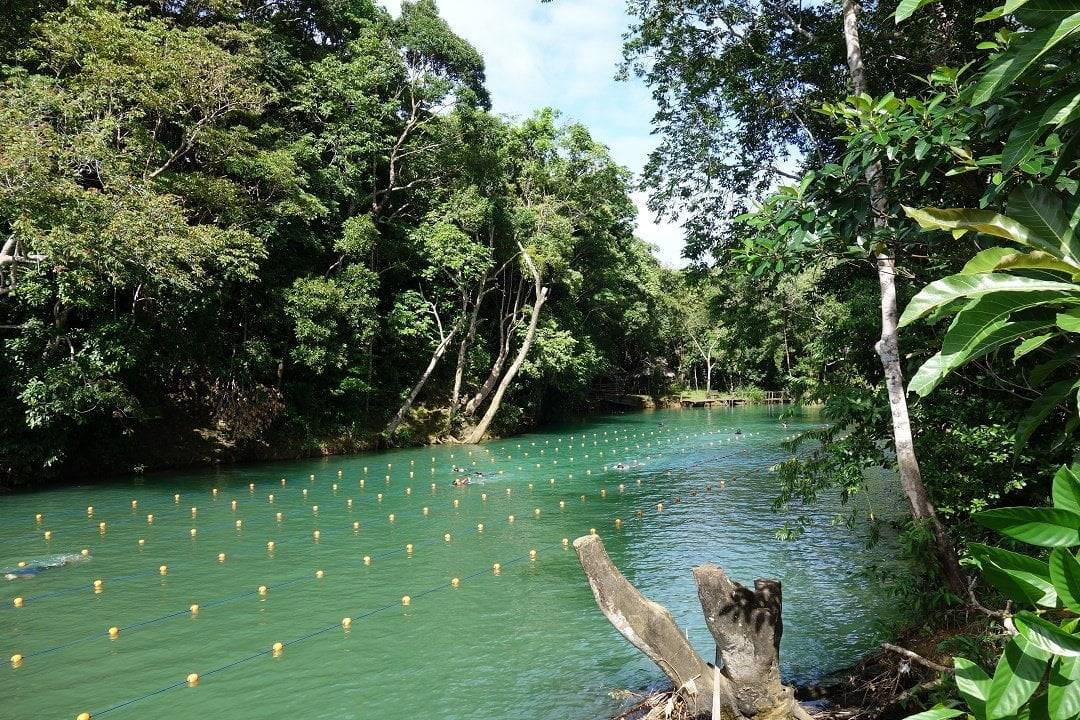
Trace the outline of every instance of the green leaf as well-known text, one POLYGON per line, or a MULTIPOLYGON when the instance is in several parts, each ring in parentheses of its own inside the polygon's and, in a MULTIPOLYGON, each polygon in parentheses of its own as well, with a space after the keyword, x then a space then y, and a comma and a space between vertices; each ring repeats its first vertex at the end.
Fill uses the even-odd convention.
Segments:
POLYGON ((1057 350, 1049 359, 1033 368, 1031 372, 1030 379, 1031 384, 1036 386, 1041 385, 1058 369, 1077 359, 1078 355, 1078 349, 1074 346, 1069 346, 1057 350))
POLYGON ((1002 172, 1010 171, 1025 158, 1034 146, 1038 138, 1047 127, 1053 128, 1069 122, 1071 117, 1080 106, 1080 86, 1074 86, 1063 91, 1057 96, 1024 114, 1011 132, 1002 151, 1002 172))
POLYGON ((1074 292, 1077 286, 1071 283, 1045 280, 999 273, 985 273, 968 275, 960 274, 947 277, 929 284, 917 293, 905 309, 900 319, 900 327, 905 326, 931 312, 941 306, 959 298, 974 298, 991 293, 1006 291, 1059 291, 1065 293, 1074 292))
POLYGON ((970 547, 972 554, 978 562, 987 579, 1004 592, 1012 599, 1023 604, 1037 604, 1046 607, 1057 607, 1057 589, 1052 581, 1047 563, 1026 555, 984 545, 973 542, 970 547))
POLYGON ((1047 333, 1026 339, 1015 348, 1013 358, 1014 363, 1020 360, 1021 358, 1043 346, 1044 344, 1058 335, 1058 333, 1047 333))
POLYGON ((986 720, 986 702, 989 696, 991 679, 981 667, 967 659, 960 657, 954 657, 953 661, 955 673, 954 677, 958 690, 977 720, 986 720))
POLYGON ((1050 24, 1039 27, 1030 32, 1017 34, 1006 52, 993 61, 977 82, 972 97, 972 103, 976 106, 986 102, 1000 92, 1006 89, 1041 57, 1063 41, 1074 35, 1080 28, 1080 13, 1075 13, 1050 24))
POLYGON ((939 706, 907 717, 903 720, 946 720, 957 717, 965 713, 961 710, 939 706))
POLYGON ((920 8, 932 2, 934 0, 901 0, 895 11, 894 15, 896 24, 899 24, 908 18, 920 8))
POLYGON ((1000 247, 992 247, 980 251, 965 264, 960 274, 975 274, 992 272, 997 269, 997 265, 1002 259, 1016 254, 1016 250, 1010 248, 1000 247))
POLYGON ((1014 14, 1024 25, 1034 28, 1058 21, 1067 16, 1080 12, 1080 5, 1074 0, 1010 0, 1016 5, 1011 9, 1007 9, 1010 3, 1006 3, 1006 14, 1014 14))
POLYGON ((1080 514, 1080 480, 1069 466, 1062 466, 1054 476, 1052 490, 1053 504, 1055 508, 1080 514))
POLYGON ((1054 720, 1067 720, 1076 716, 1080 711, 1080 658, 1060 658, 1052 666, 1048 689, 1048 706, 1050 717, 1054 720))
POLYGON ((1080 309, 1074 309, 1069 311, 1057 314, 1055 320, 1056 326, 1067 332, 1080 333, 1080 309))
POLYGON ((987 716, 992 720, 1013 715, 1028 701, 1040 684, 1049 656, 1048 652, 1023 638, 1015 637, 1006 646, 1005 650, 999 660, 992 679, 986 704, 987 716))
POLYGON ((1074 231, 1064 204, 1061 197, 1045 187, 1037 186, 1019 189, 1011 193, 1008 200, 1008 215, 1024 226, 1045 246, 1041 248, 1058 258, 1080 267, 1080 244, 1074 236, 1074 231))
MULTIPOLYGON (((1009 240, 1015 243, 1046 252, 1062 260, 1070 260, 1062 251, 1062 243, 1051 235, 1045 237, 1027 227, 1018 219, 998 214, 991 211, 959 208, 946 209, 932 208, 915 209, 904 206, 905 213, 914 220, 925 230, 941 230, 954 231, 958 229, 972 230, 1009 240)), ((1039 221, 1040 215, 1044 210, 1037 211, 1029 209, 1030 200, 1022 199, 1017 192, 1018 207, 1035 221, 1039 221)), ((1073 257, 1070 262, 1079 268, 1080 263, 1073 257)), ((1057 198, 1059 206, 1062 202, 1057 198)))
POLYGON ((1018 423, 1016 443, 1016 450, 1022 448, 1038 426, 1043 423, 1053 410, 1063 403, 1075 388, 1080 387, 1080 380, 1066 379, 1052 385, 1031 404, 1018 423))
POLYGON ((1058 596, 1066 607, 1075 612, 1080 612, 1080 564, 1069 550, 1062 547, 1055 547, 1051 552, 1049 563, 1050 575, 1058 596))
POLYGON ((1013 618, 1014 624, 1021 637, 1027 640, 1030 645, 1055 655, 1066 657, 1080 657, 1080 637, 1067 632, 1050 622, 1028 611, 1022 611, 1013 618))
POLYGON ((1054 508, 1004 507, 980 512, 973 515, 976 521, 1005 535, 1029 544, 1045 547, 1070 546, 1080 544, 1080 514, 1054 508))

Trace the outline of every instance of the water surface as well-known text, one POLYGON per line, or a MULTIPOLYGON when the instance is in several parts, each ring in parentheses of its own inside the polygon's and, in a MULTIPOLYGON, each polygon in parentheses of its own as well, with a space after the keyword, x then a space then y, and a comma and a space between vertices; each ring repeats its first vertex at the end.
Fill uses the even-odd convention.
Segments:
MULTIPOLYGON (((700 562, 716 562, 745 584, 762 575, 784 581, 783 673, 799 681, 845 666, 879 641, 885 600, 857 573, 889 546, 869 554, 862 540, 832 523, 826 506, 799 542, 777 542, 773 532, 785 519, 770 510, 776 488, 769 467, 787 456, 779 443, 814 420, 798 412, 784 429, 777 408, 649 411, 597 419, 480 446, 413 449, 118 480, 0 498, 0 568, 89 550, 89 558, 0 586, 0 653, 24 655, 22 664, 0 666, 1 715, 8 720, 71 718, 85 710, 95 717, 257 720, 273 716, 310 720, 438 718, 592 720, 610 715, 619 705, 609 691, 645 686, 659 671, 620 637, 596 608, 573 551, 561 542, 597 529, 618 567, 649 597, 667 606, 705 657, 714 654, 689 570, 700 562), (457 466, 484 473, 465 488, 449 487, 457 466), (184 680, 191 672, 202 676, 194 687, 184 680)), ((889 494, 876 502, 899 505, 889 494)))

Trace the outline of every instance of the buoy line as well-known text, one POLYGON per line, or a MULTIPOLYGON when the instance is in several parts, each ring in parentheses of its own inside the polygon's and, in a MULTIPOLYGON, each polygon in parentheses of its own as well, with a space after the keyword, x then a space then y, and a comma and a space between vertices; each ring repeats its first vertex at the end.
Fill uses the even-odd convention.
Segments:
MULTIPOLYGON (((119 633, 163 622, 178 617, 191 615, 192 611, 190 607, 186 609, 173 611, 157 617, 116 626, 117 633, 98 632, 36 651, 21 654, 22 660, 37 657, 59 651, 103 637, 116 637, 119 633)), ((306 574, 264 586, 256 590, 248 590, 225 597, 212 600, 200 604, 195 607, 204 608, 215 607, 248 597, 264 594, 271 589, 277 589, 312 580, 314 576, 306 574)), ((400 545, 371 555, 377 558, 395 555, 403 552, 400 545)), ((445 541, 445 535, 415 544, 420 547, 427 546, 445 541)), ((718 461, 738 455, 738 452, 713 459, 718 461)), ((409 544, 404 551, 406 556, 410 556, 413 545, 409 544)), ((616 519, 616 528, 621 527, 621 519, 616 519)), ((513 522, 514 515, 508 515, 509 523, 513 522)), ((663 504, 659 503, 656 508, 662 510, 663 504)), ((555 512, 548 515, 557 515, 555 512)), ((484 519, 489 519, 485 514, 484 519)), ((479 527, 484 527, 482 522, 479 527)))
MULTIPOLYGON (((393 601, 359 614, 347 617, 340 621, 322 626, 285 642, 275 642, 271 647, 219 666, 203 673, 191 673, 187 678, 88 714, 87 718, 99 717, 181 687, 194 686, 199 679, 212 676, 267 655, 280 656, 285 648, 340 628, 349 629, 353 622, 367 618, 401 605, 411 606, 413 600, 425 597, 436 592, 459 588, 462 582, 484 575, 498 576, 502 569, 529 559, 537 560, 537 550, 533 548, 526 552, 502 563, 496 562, 493 566, 478 570, 461 578, 454 578, 451 583, 441 583, 412 596, 403 596, 400 601, 393 601)), ((543 548, 568 547, 567 538, 555 543, 549 543, 539 546, 543 548)), ((638 510, 634 514, 643 520, 645 516, 638 510)), ((590 534, 598 534, 595 528, 590 528, 590 534)), ((658 503, 658 510, 662 509, 664 503, 658 503)), ((703 495, 693 497, 707 497, 703 495)))
MULTIPOLYGON (((106 506, 88 505, 88 512, 84 515, 77 511, 63 511, 60 515, 49 514, 47 518, 43 513, 38 513, 34 521, 39 524, 47 519, 51 521, 57 519, 61 520, 84 517, 100 516, 102 512, 117 512, 131 508, 133 512, 136 508, 145 509, 141 504, 142 500, 134 499, 129 504, 106 506)), ((672 428, 659 431, 653 430, 648 432, 642 431, 624 437, 624 441, 637 438, 651 437, 656 435, 671 436, 679 428, 672 428)), ((721 429, 700 431, 696 433, 674 435, 674 439, 686 439, 703 435, 716 434, 722 434, 721 429)), ((574 446, 573 440, 579 435, 565 435, 557 439, 555 445, 559 445, 565 440, 570 438, 569 446, 574 446)), ((495 451, 489 447, 481 446, 483 452, 490 456, 493 462, 497 462, 498 458, 494 457, 495 451)), ((111 522, 123 525, 136 521, 135 517, 126 517, 111 522)), ((39 537, 39 533, 33 532, 12 540, 32 539, 39 537)), ((178 499, 166 506, 169 510, 179 510, 183 505, 179 504, 178 499)), ((212 500, 218 499, 221 488, 215 487, 211 489, 212 500)), ((612 437, 620 435, 620 430, 612 431, 612 437)), ((295 479, 291 482, 296 483, 304 482, 304 479, 295 479)), ((252 491, 251 486, 255 484, 248 482, 248 492, 252 491)), ((630 446, 623 446, 624 451, 630 451, 630 446)), ((588 447, 583 443, 579 443, 578 447, 588 447)), ((518 443, 517 448, 523 448, 522 443, 518 443)), ((593 432, 593 437, 599 437, 598 433, 593 432)), ((529 447, 535 447, 535 440, 529 447)), ((667 437, 667 442, 671 443, 671 438, 667 437)), ((509 445, 511 441, 506 441, 504 445, 509 445)), ((158 508, 156 512, 161 513, 162 509, 158 508)), ((174 493, 173 498, 180 497, 174 493)), ((499 451, 506 448, 500 446, 499 451)), ((337 477, 341 478, 340 471, 337 477)), ((452 452, 449 457, 454 457, 452 452)), ((314 479, 309 474, 309 479, 314 479)))
MULTIPOLYGON (((94 589, 93 585, 81 584, 77 586, 50 591, 33 596, 21 597, 19 605, 24 605, 26 601, 37 601, 79 592, 83 592, 87 589, 94 589)), ((146 572, 134 573, 106 579, 109 584, 116 582, 153 576, 155 573, 152 571, 144 571, 146 572)), ((701 449, 701 446, 694 445, 686 448, 683 448, 673 451, 674 455, 696 451, 701 449)), ((714 458, 710 458, 709 462, 718 462, 738 455, 738 453, 730 453, 726 455, 714 458)), ((341 533, 347 533, 348 529, 331 528, 328 531, 331 535, 341 533)), ((228 523, 218 523, 207 527, 212 528, 219 528, 228 527, 228 523)), ((16 607, 11 603, 4 603, 0 608, 10 610, 16 607)), ((717 431, 704 431, 693 436, 702 435, 717 434, 717 431)), ((502 487, 497 485, 488 486, 493 491, 502 487)), ((185 563, 178 565, 173 562, 172 567, 186 567, 185 563)), ((315 530, 317 540, 318 541, 321 530, 315 530)), ((605 472, 609 472, 607 464, 603 466, 605 472)), ((280 517, 276 520, 270 522, 281 523, 280 517)), ((665 456, 659 454, 656 459, 659 460, 665 456)), ((512 486, 507 486, 506 489, 508 494, 512 486)), ((591 474, 591 469, 586 469, 586 474, 591 474)), ((529 486, 530 492, 533 488, 531 482, 529 486)), ((353 531, 354 535, 357 529, 354 525, 353 531)), ((605 492, 602 488, 601 495, 605 492)), ((647 458, 652 459, 651 454, 647 458)), ((351 504, 348 509, 352 510, 351 504)), ((667 457, 671 458, 671 453, 667 457)), ((237 525, 238 530, 241 525, 237 525)))

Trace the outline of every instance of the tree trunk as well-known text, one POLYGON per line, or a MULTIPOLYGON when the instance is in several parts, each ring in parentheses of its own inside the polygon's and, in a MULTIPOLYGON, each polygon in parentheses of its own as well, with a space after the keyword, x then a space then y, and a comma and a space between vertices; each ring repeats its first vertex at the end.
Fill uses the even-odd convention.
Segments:
POLYGON ((629 642, 644 653, 667 675, 693 715, 707 714, 715 703, 720 709, 719 717, 729 720, 781 720, 787 718, 807 719, 807 713, 795 702, 793 690, 781 684, 779 675, 779 647, 782 631, 780 582, 757 579, 754 591, 729 579, 721 568, 708 564, 693 570, 706 623, 716 642, 716 663, 712 666, 698 655, 668 610, 642 595, 619 571, 611 561, 599 536, 589 535, 574 540, 574 546, 599 608, 613 625, 629 642))
POLYGON ((500 336, 499 353, 492 365, 488 375, 481 387, 466 404, 463 410, 463 414, 468 417, 472 416, 483 403, 495 387, 500 377, 506 360, 509 356, 514 334, 518 326, 518 312, 520 308, 521 296, 521 287, 519 283, 511 309, 501 317, 499 326, 500 336))
MULTIPOLYGON (((883 366, 892 419, 895 449, 901 485, 908 500, 914 520, 928 523, 932 531, 942 573, 948 588, 960 597, 963 592, 963 582, 959 565, 953 546, 928 497, 914 450, 898 341, 898 312, 896 292, 896 264, 895 249, 882 240, 874 249, 881 296, 881 338, 875 346, 883 366)), ((854 0, 843 0, 843 20, 848 64, 855 94, 867 93, 858 28, 858 8, 854 0)), ((865 176, 869 186, 875 229, 880 233, 888 227, 884 182, 880 162, 875 162, 866 169, 865 176)))
POLYGON ((541 309, 548 296, 548 289, 542 285, 542 278, 539 271, 525 249, 519 244, 524 260, 534 278, 535 294, 529 325, 521 346, 515 358, 503 376, 492 397, 490 405, 481 420, 465 439, 465 443, 477 443, 482 439, 499 408, 504 393, 518 372, 528 353, 534 340, 541 309))
POLYGON ((436 366, 447 350, 456 332, 456 327, 441 340, 432 355, 428 365, 395 415, 388 424, 383 434, 388 438, 392 437, 407 415, 417 397, 432 374, 436 366))
POLYGON ((711 356, 706 358, 706 397, 708 397, 711 392, 711 383, 713 370, 713 366, 711 356))
POLYGON ((452 396, 450 406, 452 410, 456 410, 459 404, 468 351, 475 337, 479 312, 484 294, 484 287, 487 279, 485 275, 478 288, 476 298, 474 302, 466 334, 459 346, 457 358, 452 396))

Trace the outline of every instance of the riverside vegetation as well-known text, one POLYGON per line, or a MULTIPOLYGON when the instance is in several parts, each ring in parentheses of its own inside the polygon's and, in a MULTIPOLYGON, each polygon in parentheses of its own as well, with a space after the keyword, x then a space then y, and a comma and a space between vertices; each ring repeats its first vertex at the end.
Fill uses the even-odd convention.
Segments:
POLYGON ((921 612, 924 637, 948 636, 922 650, 952 665, 920 657, 937 674, 901 699, 911 710, 954 696, 931 717, 1074 719, 1080 712, 1077 546, 1080 528, 1076 470, 1080 253, 1077 166, 1079 3, 1069 0, 804 4, 787 0, 630 0, 623 73, 639 76, 654 92, 658 143, 642 179, 656 211, 684 222, 692 268, 678 272, 659 267, 633 233, 632 178, 581 125, 563 123, 552 109, 512 123, 490 114, 482 58, 441 20, 433 0, 405 1, 399 18, 364 0, 182 0, 172 3, 15 0, 0 26, 4 83, 0 91, 0 307, 4 313, 0 447, 5 485, 98 469, 346 450, 372 442, 478 441, 586 407, 593 389, 615 379, 632 391, 661 395, 675 385, 769 386, 822 405, 827 427, 799 435, 800 457, 778 466, 778 504, 791 518, 780 537, 796 540, 820 494, 837 492, 845 505, 837 520, 878 534, 886 517, 864 499, 877 469, 893 470, 911 511, 902 527, 905 551, 923 571, 916 582, 885 583, 898 602, 921 612))

